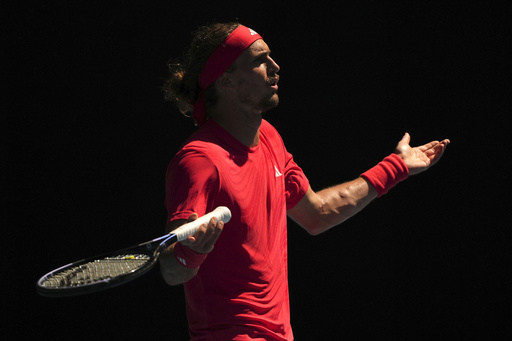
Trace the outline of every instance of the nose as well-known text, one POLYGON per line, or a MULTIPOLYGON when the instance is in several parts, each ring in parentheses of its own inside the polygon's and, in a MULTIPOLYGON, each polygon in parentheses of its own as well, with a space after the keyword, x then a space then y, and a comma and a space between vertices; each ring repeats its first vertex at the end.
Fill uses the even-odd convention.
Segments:
POLYGON ((275 72, 279 72, 280 68, 280 67, 270 56, 268 57, 269 61, 269 69, 270 69, 275 72))

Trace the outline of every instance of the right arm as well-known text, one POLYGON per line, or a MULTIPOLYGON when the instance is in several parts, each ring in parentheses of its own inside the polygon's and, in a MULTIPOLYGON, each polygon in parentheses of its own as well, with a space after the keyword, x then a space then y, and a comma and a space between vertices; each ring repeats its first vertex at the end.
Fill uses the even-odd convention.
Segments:
MULTIPOLYGON (((191 268, 186 267, 177 260, 174 253, 174 249, 177 243, 174 243, 161 253, 159 258, 161 273, 165 281, 169 285, 178 285, 186 282, 191 279, 197 274, 199 267, 191 268)), ((202 224, 194 235, 187 238, 180 243, 184 246, 199 254, 208 254, 213 250, 214 245, 223 229, 224 225, 223 221, 217 222, 217 218, 212 218, 208 225, 202 224)), ((169 233, 185 223, 198 219, 198 215, 194 213, 189 217, 188 221, 183 219, 170 222, 166 227, 166 233, 169 233)))

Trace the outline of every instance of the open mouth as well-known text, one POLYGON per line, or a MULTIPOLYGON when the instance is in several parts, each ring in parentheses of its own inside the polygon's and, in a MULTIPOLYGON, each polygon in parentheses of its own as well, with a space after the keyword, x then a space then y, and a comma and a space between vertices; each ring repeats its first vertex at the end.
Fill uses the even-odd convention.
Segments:
POLYGON ((269 78, 269 83, 270 87, 276 90, 278 89, 278 85, 277 85, 279 80, 279 76, 277 74, 276 76, 269 78))

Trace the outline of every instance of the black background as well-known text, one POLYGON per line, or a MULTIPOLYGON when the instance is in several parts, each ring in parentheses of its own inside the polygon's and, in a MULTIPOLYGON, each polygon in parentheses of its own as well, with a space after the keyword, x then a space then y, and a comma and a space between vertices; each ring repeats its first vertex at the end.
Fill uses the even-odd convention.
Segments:
POLYGON ((3 266, 2 283, 3 333, 13 339, 42 338, 86 340, 188 339, 182 287, 166 287, 157 270, 126 286, 87 296, 53 300, 36 295, 35 282, 42 274, 64 263, 154 238, 162 233, 166 215, 163 203, 165 168, 183 140, 194 130, 193 124, 162 99, 161 88, 168 58, 180 56, 196 26, 216 20, 238 20, 262 34, 281 68, 280 107, 264 115, 280 132, 288 147, 316 190, 354 178, 389 154, 406 131, 411 134, 413 146, 444 137, 452 141, 442 161, 426 173, 410 178, 343 225, 314 238, 291 222, 289 228, 290 287, 292 323, 297 340, 380 339, 464 339, 477 336, 510 336, 510 299, 509 154, 508 118, 511 114, 510 29, 511 7, 472 2, 460 5, 422 1, 371 1, 323 4, 319 2, 270 2, 233 4, 208 2, 78 1, 3 2, 2 7, 2 144, 2 222, 3 266))

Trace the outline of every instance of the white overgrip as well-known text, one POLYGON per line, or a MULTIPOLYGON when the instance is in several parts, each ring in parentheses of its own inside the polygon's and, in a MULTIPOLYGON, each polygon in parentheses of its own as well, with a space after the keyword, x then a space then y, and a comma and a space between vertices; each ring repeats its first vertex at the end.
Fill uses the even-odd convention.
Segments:
POLYGON ((211 218, 215 217, 218 221, 222 221, 227 224, 231 218, 231 212, 227 207, 223 206, 219 206, 211 212, 191 222, 185 224, 172 231, 171 234, 175 234, 177 237, 177 241, 185 240, 189 236, 194 234, 202 224, 208 224, 211 218))

